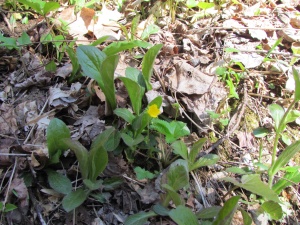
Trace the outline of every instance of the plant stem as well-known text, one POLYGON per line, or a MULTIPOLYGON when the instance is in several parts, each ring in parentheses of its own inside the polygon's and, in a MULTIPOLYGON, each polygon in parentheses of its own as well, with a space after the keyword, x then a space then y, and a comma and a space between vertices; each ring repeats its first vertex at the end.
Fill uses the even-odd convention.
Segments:
MULTIPOLYGON (((279 139, 283 130, 283 128, 282 127, 286 125, 285 121, 287 117, 287 116, 292 109, 296 103, 297 101, 294 99, 292 103, 290 104, 288 108, 285 112, 280 122, 280 124, 276 132, 273 148, 272 155, 272 161, 270 169, 273 166, 276 160, 277 147, 278 145, 279 139)), ((273 179, 275 174, 270 174, 269 172, 269 184, 270 188, 272 187, 273 179)))

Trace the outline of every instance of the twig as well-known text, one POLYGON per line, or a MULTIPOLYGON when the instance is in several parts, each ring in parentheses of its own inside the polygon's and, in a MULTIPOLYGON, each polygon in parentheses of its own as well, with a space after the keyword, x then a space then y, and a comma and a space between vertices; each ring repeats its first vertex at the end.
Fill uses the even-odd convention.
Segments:
POLYGON ((196 184, 198 189, 198 193, 199 193, 201 197, 205 208, 207 208, 211 206, 208 202, 204 196, 202 187, 201 182, 201 180, 197 178, 193 171, 190 172, 196 184))
POLYGON ((7 202, 9 194, 9 190, 12 182, 12 180, 14 176, 18 160, 18 158, 15 158, 14 166, 12 172, 12 173, 10 177, 6 192, 5 198, 3 203, 3 207, 2 212, 4 209, 5 205, 7 202))
POLYGON ((33 204, 38 217, 40 221, 41 225, 47 225, 47 223, 45 221, 41 212, 41 207, 35 197, 30 189, 28 190, 29 196, 33 204))
POLYGON ((9 31, 13 33, 13 29, 8 19, 4 13, 2 12, 0 12, 1 16, 2 14, 3 19, 5 22, 9 30, 9 31))

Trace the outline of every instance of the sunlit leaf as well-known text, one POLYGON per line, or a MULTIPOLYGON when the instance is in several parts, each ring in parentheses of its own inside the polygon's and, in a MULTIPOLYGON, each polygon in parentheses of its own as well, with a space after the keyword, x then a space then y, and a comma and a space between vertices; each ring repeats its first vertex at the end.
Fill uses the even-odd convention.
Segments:
POLYGON ((264 210, 264 211, 268 213, 273 220, 280 220, 282 218, 283 214, 283 212, 281 206, 276 202, 271 201, 268 201, 264 202, 261 206, 264 210))
POLYGON ((272 104, 268 106, 268 107, 270 111, 270 113, 275 123, 275 130, 279 130, 278 129, 280 125, 280 123, 283 117, 285 112, 283 108, 280 105, 276 104, 272 104))
POLYGON ((240 198, 240 196, 234 196, 232 197, 224 203, 224 205, 220 211, 217 217, 213 223, 213 225, 230 225, 234 214, 237 209, 238 205, 238 202, 240 198))
POLYGON ((80 188, 75 191, 70 193, 64 197, 62 201, 62 205, 66 212, 69 212, 74 209, 81 205, 87 198, 89 194, 89 191, 85 190, 81 188, 80 188))

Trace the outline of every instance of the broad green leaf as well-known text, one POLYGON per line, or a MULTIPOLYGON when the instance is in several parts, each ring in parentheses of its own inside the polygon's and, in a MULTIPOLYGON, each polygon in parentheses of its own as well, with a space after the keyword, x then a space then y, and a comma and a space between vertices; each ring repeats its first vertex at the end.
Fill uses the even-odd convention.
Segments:
POLYGON ((169 204, 171 200, 174 205, 175 203, 175 206, 182 205, 186 204, 185 203, 185 202, 181 195, 175 191, 172 187, 167 184, 161 184, 162 188, 165 190, 166 194, 165 194, 161 197, 163 205, 169 205, 169 204))
POLYGON ((180 160, 177 160, 171 164, 167 173, 167 184, 172 187, 175 191, 177 191, 182 188, 188 185, 189 184, 189 180, 188 167, 187 162, 184 160, 178 159, 180 160))
POLYGON ((295 97, 294 95, 295 101, 299 101, 300 99, 300 75, 298 70, 294 67, 292 68, 293 70, 293 74, 295 82, 295 97))
POLYGON ((199 211, 196 215, 199 219, 208 219, 215 218, 219 213, 222 207, 218 206, 211 206, 213 207, 205 208, 199 211))
POLYGON ((134 138, 125 133, 121 133, 121 137, 127 146, 132 147, 137 145, 143 141, 144 140, 144 136, 142 134, 138 134, 137 137, 134 138))
POLYGON ((174 142, 171 144, 172 149, 173 147, 173 152, 178 155, 180 155, 183 159, 188 160, 188 151, 187 147, 183 141, 179 140, 174 142))
POLYGON ((46 33, 42 34, 41 39, 40 37, 40 42, 44 44, 48 44, 49 42, 53 41, 53 38, 50 32, 48 33, 46 33), (46 43, 43 43, 44 42, 46 43))
POLYGON ((53 72, 55 72, 57 68, 55 63, 53 60, 49 62, 45 67, 46 71, 53 72))
POLYGON ((101 185, 102 187, 103 180, 92 181, 88 179, 84 179, 83 182, 88 189, 92 191, 95 190, 100 189, 101 185))
POLYGON ((104 36, 99 38, 95 41, 90 44, 92 46, 96 46, 106 41, 109 37, 108 35, 104 36))
POLYGON ((100 84, 101 82, 102 87, 104 86, 103 82, 100 76, 101 76, 100 71, 100 67, 107 56, 97 48, 93 46, 79 46, 77 49, 77 55, 78 61, 81 66, 84 75, 89 77, 95 80, 100 84))
MULTIPOLYGON (((4 212, 6 213, 12 211, 13 211, 13 210, 18 208, 16 205, 9 203, 8 202, 5 206, 4 212)), ((4 207, 0 207, 0 212, 1 210, 1 209, 4 207)), ((1 203, 3 204, 2 201, 1 203)))
POLYGON ((188 161, 191 163, 195 162, 196 159, 200 151, 204 145, 207 140, 206 138, 200 138, 199 140, 194 143, 192 147, 188 156, 188 161))
POLYGON ((82 189, 84 188, 80 188, 75 191, 70 193, 64 197, 62 201, 62 205, 66 212, 69 212, 74 209, 81 205, 87 198, 89 194, 89 191, 82 189))
POLYGON ((128 108, 118 108, 114 110, 114 112, 115 114, 123 119, 130 124, 132 124, 132 123, 135 118, 135 117, 132 112, 127 109, 128 108))
POLYGON ((280 220, 282 218, 283 214, 282 208, 281 207, 277 202, 271 201, 267 201, 265 202, 260 206, 264 209, 265 213, 266 212, 270 215, 271 219, 276 220, 280 220))
POLYGON ((71 59, 72 67, 71 77, 69 78, 69 82, 72 83, 76 78, 76 76, 80 69, 80 65, 79 64, 78 59, 73 48, 69 47, 68 46, 66 50, 67 52, 70 59, 71 59))
POLYGON ((17 40, 19 45, 27 45, 32 44, 32 43, 29 36, 26 32, 23 32, 21 36, 21 38, 20 36, 17 40))
POLYGON ((252 174, 250 175, 246 175, 242 176, 241 183, 239 182, 235 179, 230 177, 222 178, 222 180, 229 182, 237 186, 245 189, 253 193, 261 196, 268 200, 273 200, 271 201, 279 202, 278 196, 274 191, 270 189, 268 185, 261 181, 260 176, 259 174, 252 174))
POLYGON ((45 3, 42 9, 43 15, 45 15, 49 13, 50 11, 54 11, 58 9, 60 6, 61 5, 57 2, 45 2, 45 3))
POLYGON ((145 55, 142 62, 142 71, 146 85, 148 91, 152 89, 152 86, 150 82, 151 77, 153 70, 153 66, 155 59, 163 45, 161 43, 150 48, 145 55))
POLYGON ((148 113, 144 111, 143 113, 142 113, 133 120, 132 125, 133 129, 134 129, 136 134, 140 134, 144 129, 147 125, 148 126, 152 118, 148 113))
POLYGON ((130 79, 131 78, 123 77, 118 78, 123 82, 128 92, 133 109, 134 112, 138 115, 140 114, 142 103, 142 98, 144 97, 145 89, 144 87, 140 86, 137 82, 130 79))
POLYGON ((268 107, 270 111, 270 113, 275 123, 275 129, 277 132, 280 125, 280 123, 283 117, 285 112, 283 108, 280 105, 276 104, 272 104, 268 106, 268 107))
POLYGON ((63 35, 57 35, 53 37, 53 44, 58 50, 59 48, 63 43, 63 42, 65 39, 63 35))
POLYGON ((135 166, 134 171, 136 174, 136 176, 138 180, 149 179, 153 179, 156 175, 152 173, 151 172, 144 169, 140 167, 136 167, 135 166))
POLYGON ((241 211, 243 218, 243 225, 251 225, 253 222, 251 217, 245 210, 241 209, 239 210, 241 211))
POLYGON ((52 160, 57 153, 63 151, 67 150, 68 148, 61 140, 65 138, 70 138, 70 131, 68 127, 66 126, 64 122, 56 118, 55 118, 51 120, 47 129, 47 144, 49 155, 49 157, 52 163, 56 163, 58 162, 58 158, 56 158, 53 162, 52 160))
POLYGON ((258 138, 260 138, 264 137, 270 133, 268 129, 267 128, 259 127, 253 130, 253 132, 254 136, 258 138))
POLYGON ((188 208, 182 205, 180 205, 176 207, 176 209, 171 210, 169 213, 169 215, 173 221, 174 221, 179 225, 199 225, 198 220, 195 214, 188 208))
POLYGON ((285 124, 292 122, 293 122, 298 118, 300 117, 300 111, 296 110, 291 110, 287 115, 285 119, 285 124))
POLYGON ((69 138, 64 138, 66 139, 62 139, 62 142, 75 153, 77 159, 79 163, 79 166, 81 174, 83 179, 87 179, 89 174, 89 170, 88 166, 90 162, 88 160, 88 152, 86 148, 79 142, 74 140, 72 140, 69 138))
POLYGON ((35 11, 40 14, 43 15, 43 8, 45 4, 45 2, 41 1, 31 1, 23 0, 19 0, 18 2, 30 7, 35 11))
POLYGON ((214 7, 216 5, 214 3, 206 2, 199 2, 198 5, 198 7, 204 10, 214 7))
POLYGON ((113 110, 117 107, 117 104, 115 94, 114 77, 114 73, 117 66, 118 65, 119 57, 118 55, 112 55, 103 60, 102 64, 99 65, 100 69, 100 75, 102 82, 98 83, 101 89, 105 95, 106 99, 113 110))
POLYGON ((156 98, 151 101, 148 105, 148 107, 155 104, 155 106, 156 104, 158 108, 160 108, 162 104, 162 97, 161 96, 157 96, 156 98))
POLYGON ((0 33, 0 42, 4 42, 0 44, 0 46, 2 46, 8 48, 9 50, 13 49, 17 49, 19 48, 16 42, 16 40, 17 39, 13 38, 4 37, 2 33, 0 33))
POLYGON ((124 41, 114 42, 103 49, 103 51, 107 56, 114 55, 122 51, 131 49, 137 47, 147 48, 151 46, 152 45, 147 42, 146 42, 138 40, 133 40, 135 41, 124 41))
MULTIPOLYGON (((269 176, 273 176, 283 167, 295 156, 295 154, 299 152, 300 150, 300 140, 292 144, 287 147, 279 156, 269 170, 269 176)), ((270 200, 272 200, 271 198, 270 200)))
POLYGON ((172 121, 170 124, 170 130, 173 135, 173 137, 169 139, 170 138, 166 137, 168 143, 170 143, 178 139, 179 138, 190 134, 190 131, 186 124, 186 123, 179 121, 172 121))
POLYGON ((299 183, 300 181, 300 173, 298 167, 296 170, 290 171, 286 171, 286 172, 283 178, 279 179, 272 187, 273 190, 278 194, 280 194, 282 190, 289 186, 291 186, 295 183, 299 183))
POLYGON ((291 145, 292 144, 292 140, 290 139, 289 135, 285 133, 281 133, 281 140, 287 145, 291 145))
POLYGON ((110 135, 108 139, 104 145, 105 150, 108 152, 114 151, 119 145, 121 137, 121 135, 119 131, 118 130, 114 130, 110 135))
POLYGON ((113 127, 104 131, 97 136, 93 142, 90 149, 88 163, 89 161, 88 167, 89 165, 89 179, 94 182, 100 174, 101 173, 103 172, 107 165, 108 161, 108 154, 104 146, 110 136, 115 129, 113 127))
POLYGON ((237 209, 238 205, 238 202, 240 198, 240 196, 234 196, 232 197, 224 203, 224 205, 220 211, 217 217, 213 223, 213 225, 230 225, 234 214, 237 209))
POLYGON ((136 214, 132 215, 128 217, 127 218, 124 223, 124 225, 144 225, 150 217, 157 216, 157 214, 155 212, 151 211, 147 212, 140 212, 136 214))
POLYGON ((61 193, 66 195, 70 193, 72 190, 72 184, 70 180, 65 176, 55 171, 51 170, 46 170, 46 172, 48 176, 48 181, 51 188, 53 188, 56 192, 61 193))
POLYGON ((151 24, 147 26, 144 30, 141 36, 141 39, 144 40, 148 39, 151 34, 155 34, 161 29, 158 26, 154 24, 151 24))
POLYGON ((145 83, 144 78, 141 71, 135 68, 131 67, 127 67, 125 71, 125 76, 130 79, 134 81, 140 85, 141 86, 145 88, 146 88, 146 84, 145 83))
POLYGON ((206 155, 205 155, 197 160, 197 161, 193 163, 189 163, 189 171, 191 171, 201 167, 208 166, 216 164, 219 160, 220 159, 218 155, 212 154, 208 154, 206 155))
POLYGON ((249 171, 249 168, 247 171, 245 168, 235 167, 229 167, 228 169, 227 167, 225 171, 230 173, 241 174, 241 175, 250 174, 253 172, 249 171))
POLYGON ((150 128, 155 130, 162 134, 171 136, 172 135, 169 129, 169 123, 167 121, 158 119, 155 118, 154 120, 153 118, 150 128))
POLYGON ((153 207, 153 211, 159 215, 162 216, 168 216, 169 212, 169 210, 165 207, 160 204, 155 204, 153 207))

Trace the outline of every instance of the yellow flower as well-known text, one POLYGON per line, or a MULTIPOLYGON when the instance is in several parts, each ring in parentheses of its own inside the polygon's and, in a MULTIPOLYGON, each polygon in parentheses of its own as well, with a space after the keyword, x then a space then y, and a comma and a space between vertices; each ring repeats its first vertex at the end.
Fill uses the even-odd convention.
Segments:
POLYGON ((158 116, 160 113, 160 111, 157 105, 155 104, 154 104, 150 106, 149 107, 147 111, 148 114, 153 118, 159 117, 158 116))

